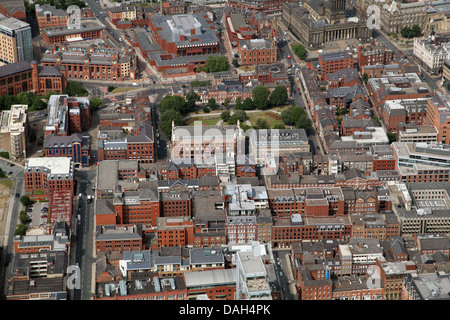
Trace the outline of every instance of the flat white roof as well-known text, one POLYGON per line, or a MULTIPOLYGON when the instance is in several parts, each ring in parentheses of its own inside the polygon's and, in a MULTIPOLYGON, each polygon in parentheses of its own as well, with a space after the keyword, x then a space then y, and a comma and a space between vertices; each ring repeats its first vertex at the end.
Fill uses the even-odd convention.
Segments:
POLYGON ((40 158, 30 158, 26 164, 26 168, 36 168, 41 167, 49 169, 52 175, 63 175, 72 174, 73 165, 71 159, 67 157, 42 157, 40 158))

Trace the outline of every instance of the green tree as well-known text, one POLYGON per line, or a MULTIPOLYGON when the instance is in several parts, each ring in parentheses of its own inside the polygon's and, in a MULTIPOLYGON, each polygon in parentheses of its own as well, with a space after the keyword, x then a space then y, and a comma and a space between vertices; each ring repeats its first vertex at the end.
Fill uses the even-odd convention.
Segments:
POLYGON ((284 124, 278 123, 274 125, 273 128, 274 129, 286 129, 286 126, 284 124))
POLYGON ((365 84, 366 82, 367 84, 369 77, 367 73, 363 73, 362 77, 365 84))
POLYGON ((183 124, 183 118, 180 112, 173 109, 170 109, 166 110, 161 114, 160 125, 161 130, 164 132, 165 136, 169 139, 171 138, 172 130, 172 123, 173 121, 176 126, 179 126, 183 124))
POLYGON ((0 152, 0 157, 7 159, 8 159, 10 158, 9 153, 8 151, 4 151, 0 152))
POLYGON ((260 118, 258 118, 255 125, 252 127, 255 129, 270 129, 270 127, 267 121, 267 120, 260 118))
POLYGON ((43 110, 47 108, 47 104, 42 100, 42 96, 38 95, 36 95, 32 98, 32 102, 30 107, 28 108, 32 111, 34 111, 43 110))
POLYGON ((100 98, 96 97, 92 97, 90 100, 90 106, 91 110, 98 110, 99 108, 103 103, 103 102, 100 98))
POLYGON ((245 132, 252 127, 250 127, 250 126, 245 123, 241 123, 243 124, 240 124, 241 129, 245 132))
POLYGON ((216 72, 227 71, 231 68, 230 67, 229 61, 227 57, 223 55, 218 55, 220 56, 209 56, 205 64, 201 69, 201 71, 208 73, 216 72))
POLYGON ((235 58, 232 60, 232 63, 235 68, 238 68, 239 66, 238 60, 235 58))
POLYGON ((262 85, 260 85, 255 87, 252 91, 253 100, 255 105, 257 109, 264 110, 268 109, 270 107, 270 103, 269 99, 270 93, 269 89, 262 85))
POLYGON ((22 204, 22 205, 26 207, 27 206, 31 203, 30 197, 25 195, 20 197, 20 201, 22 204))
POLYGON ((231 98, 227 98, 229 97, 225 98, 224 103, 224 107, 227 108, 228 108, 231 102, 231 98))
POLYGON ((308 130, 312 128, 312 126, 311 122, 308 117, 306 112, 303 108, 295 106, 291 106, 291 107, 285 110, 281 113, 281 117, 284 124, 289 126, 293 126, 296 128, 304 128, 302 129, 308 130))
POLYGON ((4 110, 10 110, 12 105, 17 104, 18 104, 18 101, 16 96, 12 95, 6 95, 4 101, 4 106, 5 106, 4 110))
POLYGON ((188 112, 192 112, 194 111, 196 107, 196 103, 200 101, 201 99, 199 95, 195 92, 194 91, 190 91, 186 96, 186 109, 188 114, 188 112))
POLYGON ((173 110, 177 111, 181 114, 183 115, 189 112, 188 107, 184 98, 180 96, 176 95, 166 95, 162 100, 159 105, 159 109, 161 113, 161 114, 170 109, 173 110))
POLYGON ((403 27, 400 31, 401 36, 408 39, 411 38, 417 37, 421 35, 421 30, 420 26, 416 25, 411 26, 413 27, 406 27, 408 26, 403 27))
POLYGON ((23 224, 21 223, 17 225, 14 235, 17 236, 15 235, 20 235, 22 236, 26 234, 27 227, 23 224))
POLYGON ((288 98, 288 93, 286 87, 282 86, 277 86, 272 92, 270 95, 270 102, 272 106, 277 106, 284 105, 286 102, 288 98))
POLYGON ((204 106, 202 109, 204 113, 210 113, 211 111, 211 110, 208 106, 204 106))
POLYGON ((33 94, 31 92, 30 94, 27 92, 20 92, 16 97, 18 104, 28 105, 29 106, 32 102, 32 98, 33 94))
POLYGON ((300 117, 304 111, 302 108, 295 106, 291 106, 291 107, 282 111, 281 116, 282 120, 284 124, 290 126, 294 126, 296 122, 300 117))
POLYGON ((253 100, 249 97, 245 98, 242 104, 242 110, 251 110, 255 109, 255 104, 253 100))
POLYGON ((55 91, 48 91, 43 97, 43 99, 47 100, 51 97, 50 96, 54 95, 58 95, 59 93, 55 91))
POLYGON ((230 112, 231 111, 226 110, 221 113, 221 118, 224 122, 228 122, 228 119, 229 121, 231 115, 230 112))
POLYGON ((241 97, 237 97, 235 101, 235 110, 242 110, 243 108, 242 100, 241 97))
POLYGON ((388 132, 387 135, 390 144, 396 141, 397 138, 395 133, 391 132, 388 132))
POLYGON ((241 110, 236 110, 233 115, 232 114, 227 122, 227 124, 232 125, 236 125, 238 120, 242 123, 249 119, 245 111, 241 110))
POLYGON ((80 83, 72 81, 69 81, 65 90, 64 89, 64 93, 69 95, 70 96, 88 96, 88 92, 80 83))
POLYGON ((208 107, 212 110, 215 110, 217 108, 217 104, 215 98, 212 97, 208 99, 208 105, 207 103, 208 107))
POLYGON ((292 50, 300 59, 305 60, 307 56, 307 52, 305 48, 302 44, 297 44, 292 46, 292 50))
POLYGON ((19 215, 19 219, 22 224, 25 224, 28 220, 27 214, 26 211, 22 210, 23 211, 20 211, 19 215))
POLYGON ((420 36, 422 32, 420 26, 415 24, 415 25, 412 26, 411 31, 412 37, 418 37, 420 36))

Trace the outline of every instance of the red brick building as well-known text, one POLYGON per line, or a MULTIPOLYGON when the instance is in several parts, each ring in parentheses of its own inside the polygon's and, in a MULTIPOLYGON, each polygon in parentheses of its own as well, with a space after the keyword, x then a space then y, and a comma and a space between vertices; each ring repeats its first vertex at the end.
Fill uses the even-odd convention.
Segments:
POLYGON ((373 171, 386 170, 395 170, 396 165, 394 152, 391 146, 385 146, 381 145, 377 146, 375 145, 371 147, 372 158, 373 156, 372 169, 373 171))
POLYGON ((123 194, 117 193, 113 203, 114 205, 114 210, 116 214, 116 224, 140 224, 155 227, 157 224, 157 220, 161 214, 159 196, 155 190, 139 188, 138 191, 127 192, 121 193, 123 194))
POLYGON ((386 65, 391 64, 392 60, 394 59, 395 53, 394 51, 388 49, 384 46, 378 45, 380 46, 374 45, 369 45, 365 46, 358 46, 358 58, 357 56, 358 63, 358 67, 361 71, 362 66, 375 65, 379 64, 386 65))
MULTIPOLYGON (((257 12, 272 13, 281 12, 284 2, 279 0, 232 0, 228 2, 228 6, 238 9, 246 11, 257 12)), ((292 2, 291 0, 287 2, 292 2)))
POLYGON ((162 217, 158 219, 156 235, 157 241, 157 248, 166 247, 183 247, 194 244, 194 223, 190 218, 186 217, 172 217, 164 218, 162 217))
POLYGON ((119 81, 135 79, 138 73, 137 62, 134 48, 130 47, 124 49, 111 48, 102 44, 97 46, 93 45, 88 46, 82 45, 64 44, 60 46, 53 45, 48 51, 43 54, 41 62, 44 66, 52 66, 60 68, 64 67, 66 71, 66 77, 71 78, 89 80, 100 80, 119 81))
POLYGON ((277 46, 276 41, 272 40, 262 39, 252 39, 248 40, 242 40, 238 41, 238 52, 240 60, 240 65, 248 65, 269 64, 277 62, 277 53, 278 49, 277 46))
MULTIPOLYGON (((41 5, 36 5, 35 10, 36 8, 36 18, 38 25, 38 29, 57 27, 62 27, 67 26, 69 16, 67 11, 62 9, 58 9, 54 6, 47 4, 41 5)), ((81 8, 80 14, 80 18, 92 18, 94 13, 88 8, 81 8)))
POLYGON ((161 193, 160 197, 161 205, 161 217, 172 217, 181 216, 192 217, 192 203, 190 193, 186 192, 173 192, 169 193, 161 193))
POLYGON ((237 46, 240 40, 248 40, 256 38, 256 32, 251 25, 247 24, 245 19, 245 15, 241 13, 231 13, 227 12, 225 16, 228 37, 230 42, 233 46, 237 46))
POLYGON ((67 85, 67 73, 65 68, 38 66, 36 61, 30 62, 23 61, 15 63, 9 64, 0 67, 0 95, 16 95, 22 92, 33 92, 37 94, 45 95, 49 91, 54 91, 61 94, 67 85))
POLYGON ((98 39, 102 37, 102 32, 106 27, 101 23, 97 20, 94 19, 90 20, 84 20, 83 22, 84 28, 81 29, 81 31, 78 29, 70 29, 66 26, 62 27, 53 27, 45 28, 41 29, 42 38, 46 44, 50 45, 56 43, 61 43, 86 40, 89 39, 98 39))
POLYGON ((138 224, 135 225, 131 224, 124 224, 122 225, 113 225, 97 226, 95 238, 95 248, 97 253, 100 252, 116 251, 120 252, 127 251, 144 250, 143 241, 143 237, 142 226, 138 224))
POLYGON ((32 198, 48 198, 53 193, 57 191, 69 191, 72 195, 74 192, 74 168, 73 163, 70 158, 64 157, 52 158, 30 158, 27 162, 24 170, 25 192, 27 194, 32 198))
POLYGON ((45 137, 51 133, 58 135, 67 136, 76 133, 81 133, 90 129, 91 124, 90 101, 89 97, 70 97, 67 95, 53 95, 49 97, 48 106, 48 113, 45 128, 45 137))
POLYGON ((344 197, 340 188, 322 188, 309 188, 281 190, 268 190, 269 200, 269 205, 273 215, 282 218, 288 218, 295 214, 300 214, 304 217, 323 217, 344 215, 344 197), (328 195, 333 195, 332 197, 328 195))
POLYGON ((191 15, 150 17, 149 22, 149 28, 156 43, 160 44, 162 50, 169 54, 174 54, 177 56, 186 56, 212 54, 219 53, 220 42, 217 36, 215 35, 215 31, 211 21, 206 14, 193 14, 191 15), (209 40, 205 41, 203 35, 210 35, 209 40), (172 26, 170 29, 169 24, 172 26))
POLYGON ((299 297, 300 300, 331 300, 332 296, 332 282, 329 278, 325 279, 317 276, 318 273, 314 272, 314 267, 323 267, 316 265, 300 265, 297 270, 297 282, 299 297))
POLYGON ((323 53, 319 54, 319 58, 320 72, 322 76, 322 79, 324 79, 326 75, 331 73, 335 73, 339 70, 354 68, 354 59, 350 53, 346 51, 338 51, 336 52, 323 53))
POLYGON ((328 87, 331 88, 335 88, 344 86, 349 87, 350 87, 356 84, 362 84, 357 70, 356 68, 352 68, 348 69, 344 69, 338 70, 336 72, 332 73, 327 73, 324 78, 328 83, 328 87))
POLYGON ((289 247, 294 244, 304 240, 309 241, 316 241, 336 239, 336 240, 345 241, 350 238, 352 225, 348 217, 310 218, 306 218, 300 221, 297 216, 293 219, 279 218, 273 218, 274 223, 272 231, 272 247, 277 248, 282 248, 289 247))
POLYGON ((98 161, 108 160, 131 159, 135 159, 142 163, 152 163, 156 161, 155 146, 153 127, 147 124, 144 124, 136 130, 134 130, 123 138, 112 138, 105 133, 98 137, 98 161))

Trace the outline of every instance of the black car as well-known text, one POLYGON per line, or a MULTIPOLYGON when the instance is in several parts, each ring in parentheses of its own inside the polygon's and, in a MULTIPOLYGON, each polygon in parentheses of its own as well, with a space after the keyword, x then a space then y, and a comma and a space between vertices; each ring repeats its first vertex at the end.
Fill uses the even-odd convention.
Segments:
POLYGON ((16 198, 19 198, 20 196, 19 192, 18 194, 17 192, 15 195, 16 198))

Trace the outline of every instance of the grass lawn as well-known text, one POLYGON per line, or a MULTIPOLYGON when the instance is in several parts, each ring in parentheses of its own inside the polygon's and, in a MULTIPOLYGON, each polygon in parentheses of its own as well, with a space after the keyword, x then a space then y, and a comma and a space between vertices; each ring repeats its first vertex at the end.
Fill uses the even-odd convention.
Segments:
POLYGON ((195 121, 202 121, 202 124, 209 125, 216 125, 219 120, 221 120, 221 118, 219 117, 209 117, 205 116, 203 117, 193 117, 185 121, 185 125, 194 125, 195 121))
POLYGON ((282 121, 280 116, 279 115, 269 111, 261 111, 263 112, 253 113, 247 113, 250 123, 251 121, 252 126, 256 124, 256 121, 260 118, 261 118, 267 121, 270 127, 272 128, 277 124, 283 124, 283 121, 282 121))
POLYGON ((13 180, 9 179, 1 179, 0 182, 0 184, 2 184, 6 186, 10 189, 14 188, 13 187, 13 180))
POLYGON ((280 106, 271 108, 271 110, 277 110, 275 111, 281 112, 285 110, 286 109, 290 108, 293 105, 284 105, 280 106))

